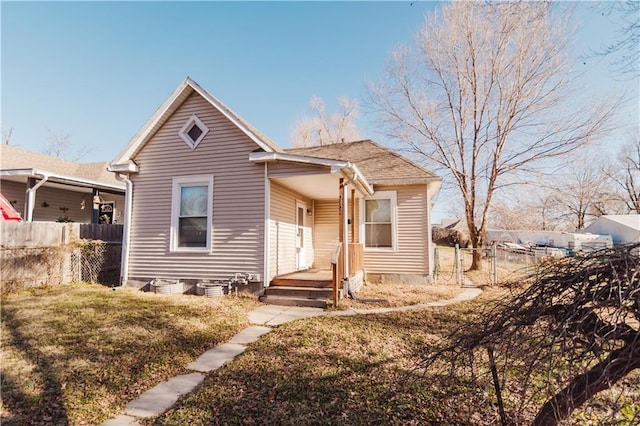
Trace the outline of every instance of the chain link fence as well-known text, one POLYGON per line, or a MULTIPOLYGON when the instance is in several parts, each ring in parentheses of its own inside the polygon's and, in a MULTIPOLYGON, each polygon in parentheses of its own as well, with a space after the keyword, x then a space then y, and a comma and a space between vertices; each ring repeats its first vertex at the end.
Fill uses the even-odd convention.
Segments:
POLYGON ((566 252, 562 250, 551 248, 519 249, 502 248, 495 246, 485 248, 458 248, 455 252, 455 273, 458 285, 465 285, 469 280, 475 284, 482 285, 495 285, 500 282, 506 282, 537 273, 547 260, 566 256, 566 252), (473 253, 479 253, 480 259, 480 269, 476 271, 469 271, 473 261, 473 253))
POLYGON ((80 240, 72 243, 53 246, 21 247, 0 247, 0 278, 2 294, 25 288, 46 285, 54 285, 78 281, 83 281, 113 286, 119 284, 120 270, 120 256, 122 247, 122 243, 109 243, 93 240, 80 240))

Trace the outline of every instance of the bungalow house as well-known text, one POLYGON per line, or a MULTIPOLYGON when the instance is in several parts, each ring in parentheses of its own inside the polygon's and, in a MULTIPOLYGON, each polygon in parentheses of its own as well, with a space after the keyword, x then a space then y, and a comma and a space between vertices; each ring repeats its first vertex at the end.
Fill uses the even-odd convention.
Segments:
POLYGON ((114 174, 107 172, 107 162, 78 163, 40 153, 33 152, 10 145, 0 145, 0 191, 21 216, 24 221, 70 221, 80 223, 122 223, 122 210, 124 203, 125 184, 117 180, 114 174))
MULTIPOLYGON (((299 276, 313 282, 333 264, 337 279, 357 288, 365 274, 367 280, 390 280, 396 282, 429 283, 432 272, 430 212, 432 201, 442 181, 439 177, 386 148, 370 140, 314 148, 282 149, 188 77, 158 109, 109 166, 127 185, 122 277, 123 285, 142 287, 154 278, 182 281, 192 285, 201 280, 224 280, 239 272, 250 274, 258 290, 275 287, 297 271, 307 271, 299 276)), ((303 286, 299 279, 294 286, 303 286)))

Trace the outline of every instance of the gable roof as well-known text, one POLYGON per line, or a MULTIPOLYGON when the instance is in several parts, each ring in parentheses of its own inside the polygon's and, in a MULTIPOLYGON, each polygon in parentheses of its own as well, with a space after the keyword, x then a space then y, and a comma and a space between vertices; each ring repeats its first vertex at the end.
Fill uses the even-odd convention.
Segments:
POLYGON ((594 222, 585 228, 586 231, 590 227, 595 227, 599 222, 608 221, 614 222, 631 229, 636 231, 640 231, 640 214, 627 214, 625 215, 605 215, 601 216, 594 222))
POLYGON ((386 184, 409 184, 416 183, 441 182, 442 178, 395 152, 371 140, 358 141, 305 148, 296 148, 284 150, 286 153, 338 160, 348 161, 356 164, 365 176, 368 182, 381 185, 386 184))
POLYGON ((41 174, 45 174, 60 181, 66 181, 87 186, 103 187, 109 189, 119 189, 124 190, 124 184, 116 179, 114 174, 107 170, 108 162, 79 163, 40 153, 30 151, 11 145, 0 145, 0 175, 9 176, 31 176, 41 174))
POLYGON ((263 150, 269 152, 281 152, 282 150, 278 145, 246 121, 227 106, 208 92, 188 76, 154 113, 118 155, 110 166, 117 170, 117 165, 124 165, 130 162, 151 138, 192 93, 196 92, 234 124, 259 146, 263 150))

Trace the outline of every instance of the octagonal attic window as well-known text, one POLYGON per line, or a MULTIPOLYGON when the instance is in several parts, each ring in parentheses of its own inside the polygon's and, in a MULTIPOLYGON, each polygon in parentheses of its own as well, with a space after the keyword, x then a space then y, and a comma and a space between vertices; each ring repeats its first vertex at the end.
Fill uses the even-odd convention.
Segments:
POLYGON ((179 132, 179 135, 184 141, 191 149, 195 149, 200 142, 204 139, 209 130, 207 126, 194 114, 187 120, 187 121, 184 125, 179 132))

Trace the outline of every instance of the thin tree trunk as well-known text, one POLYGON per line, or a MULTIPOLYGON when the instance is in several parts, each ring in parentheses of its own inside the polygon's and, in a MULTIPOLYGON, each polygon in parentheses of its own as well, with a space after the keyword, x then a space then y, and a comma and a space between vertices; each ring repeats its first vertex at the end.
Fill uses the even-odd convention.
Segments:
POLYGON ((545 403, 538 413, 532 424, 536 426, 555 426, 562 420, 566 419, 573 411, 601 391, 609 388, 636 368, 640 368, 640 336, 636 336, 634 340, 618 350, 612 351, 608 357, 586 372, 574 378, 570 384, 545 403))

